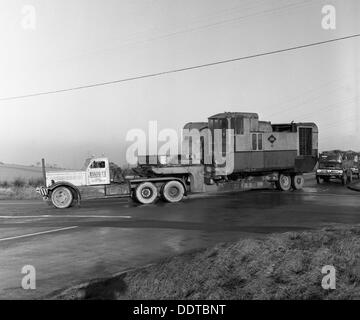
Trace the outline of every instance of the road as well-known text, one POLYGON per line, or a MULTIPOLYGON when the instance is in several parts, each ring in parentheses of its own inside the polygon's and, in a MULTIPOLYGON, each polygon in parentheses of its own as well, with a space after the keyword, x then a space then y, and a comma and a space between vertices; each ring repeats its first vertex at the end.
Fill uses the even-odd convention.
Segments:
POLYGON ((127 269, 155 262, 163 258, 189 250, 210 246, 218 242, 233 241, 246 237, 262 237, 270 233, 311 229, 340 223, 351 224, 360 224, 360 193, 349 190, 337 182, 317 185, 312 177, 308 177, 304 190, 295 192, 281 192, 270 190, 262 190, 225 194, 214 196, 195 196, 177 204, 159 203, 147 206, 136 205, 127 199, 95 200, 84 202, 81 207, 64 210, 57 210, 40 201, 0 201, 0 299, 33 299, 42 297, 54 291, 95 278, 105 277, 127 269), (36 268, 37 290, 25 290, 21 288, 22 275, 21 270, 24 265, 32 265, 36 268))

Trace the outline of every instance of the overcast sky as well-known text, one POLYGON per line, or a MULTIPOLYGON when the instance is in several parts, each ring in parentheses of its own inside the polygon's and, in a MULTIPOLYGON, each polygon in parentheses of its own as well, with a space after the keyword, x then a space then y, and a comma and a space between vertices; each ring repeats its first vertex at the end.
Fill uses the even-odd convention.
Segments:
MULTIPOLYGON (((63 89, 185 67, 275 50, 360 33, 360 5, 358 0, 321 1, 288 0, 49 0, 0 0, 0 98, 63 89), (321 27, 322 7, 327 4, 334 5, 337 13, 336 30, 325 30, 321 27), (36 13, 36 29, 24 28, 24 18, 28 12, 24 5, 32 5, 36 13)), ((158 77, 81 90, 15 100, 0 101, 0 161, 9 163, 32 164, 44 156, 48 162, 70 167, 80 166, 87 156, 105 154, 118 163, 125 163, 126 131, 135 128, 146 129, 150 120, 157 120, 160 128, 172 128, 178 130, 188 121, 206 121, 207 117, 223 111, 258 112, 260 119, 274 122, 311 121, 318 123, 320 131, 319 145, 321 150, 336 148, 360 150, 359 81, 360 37, 315 47, 158 77)))

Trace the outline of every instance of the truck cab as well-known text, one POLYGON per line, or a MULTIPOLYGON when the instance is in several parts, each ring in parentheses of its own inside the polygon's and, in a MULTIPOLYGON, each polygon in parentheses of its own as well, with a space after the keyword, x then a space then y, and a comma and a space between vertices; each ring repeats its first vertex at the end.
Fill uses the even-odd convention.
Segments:
POLYGON ((47 172, 46 177, 46 186, 49 187, 55 183, 65 181, 77 187, 82 186, 90 186, 103 185, 110 184, 110 173, 109 160, 106 158, 94 158, 86 160, 83 169, 79 171, 73 170, 47 172))

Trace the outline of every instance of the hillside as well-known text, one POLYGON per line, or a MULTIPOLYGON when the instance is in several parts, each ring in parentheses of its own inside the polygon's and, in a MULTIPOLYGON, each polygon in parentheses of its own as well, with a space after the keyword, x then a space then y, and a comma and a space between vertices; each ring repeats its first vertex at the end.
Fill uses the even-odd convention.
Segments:
MULTIPOLYGON (((3 181, 11 182, 18 178, 26 180, 33 179, 37 179, 42 177, 42 171, 41 167, 10 164, 2 164, 0 161, 0 182, 5 182, 3 181)), ((47 168, 47 170, 51 170, 54 171, 58 169, 51 168, 47 168)))

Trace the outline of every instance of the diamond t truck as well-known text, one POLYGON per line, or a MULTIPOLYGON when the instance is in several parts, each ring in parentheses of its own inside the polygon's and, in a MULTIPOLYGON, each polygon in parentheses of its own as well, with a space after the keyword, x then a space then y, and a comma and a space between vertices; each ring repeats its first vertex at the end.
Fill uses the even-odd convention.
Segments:
POLYGON ((168 202, 179 202, 187 195, 197 193, 209 193, 266 188, 276 188, 281 191, 298 190, 302 189, 304 182, 303 173, 312 172, 317 162, 318 152, 318 128, 313 122, 273 124, 267 121, 260 121, 257 113, 225 112, 210 117, 207 122, 190 122, 183 127, 182 150, 181 155, 150 155, 138 157, 138 166, 134 168, 135 176, 118 183, 110 177, 109 159, 105 158, 96 158, 89 160, 85 168, 81 171, 46 172, 46 185, 37 189, 40 194, 57 208, 64 209, 78 203, 83 199, 98 198, 108 198, 128 196, 142 204, 149 204, 161 199, 168 202))

